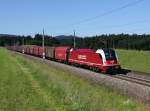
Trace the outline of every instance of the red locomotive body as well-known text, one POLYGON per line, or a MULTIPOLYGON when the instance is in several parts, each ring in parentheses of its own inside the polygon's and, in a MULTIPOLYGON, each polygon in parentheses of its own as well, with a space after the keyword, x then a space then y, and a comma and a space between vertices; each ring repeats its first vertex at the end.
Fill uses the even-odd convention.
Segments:
POLYGON ((68 60, 69 53, 70 49, 70 47, 56 47, 55 50, 55 59, 59 61, 62 61, 67 62, 68 60))
POLYGON ((115 51, 111 49, 103 49, 102 51, 102 49, 95 51, 96 50, 86 49, 79 49, 71 51, 70 52, 69 63, 71 63, 76 64, 89 66, 91 68, 95 68, 93 69, 99 70, 103 72, 107 72, 107 71, 116 69, 120 68, 120 64, 119 66, 117 58, 115 51))
POLYGON ((90 66, 99 67, 101 64, 102 66, 102 60, 99 55, 100 54, 95 53, 96 51, 95 50, 87 49, 76 49, 78 50, 74 50, 70 52, 69 62, 72 63, 76 63, 77 64, 90 66))

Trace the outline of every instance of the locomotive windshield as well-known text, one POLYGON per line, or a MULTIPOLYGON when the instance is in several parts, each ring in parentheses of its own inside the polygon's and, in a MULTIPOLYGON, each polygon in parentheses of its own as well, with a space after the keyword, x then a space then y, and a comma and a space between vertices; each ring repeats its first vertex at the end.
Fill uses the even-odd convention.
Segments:
POLYGON ((106 60, 116 60, 116 55, 114 50, 110 49, 104 49, 104 53, 105 53, 106 60))

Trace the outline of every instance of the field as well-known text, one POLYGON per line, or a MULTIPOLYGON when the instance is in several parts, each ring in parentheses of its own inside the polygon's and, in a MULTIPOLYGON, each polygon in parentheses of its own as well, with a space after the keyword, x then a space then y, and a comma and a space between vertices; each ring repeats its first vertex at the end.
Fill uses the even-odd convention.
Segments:
POLYGON ((150 51, 143 51, 127 50, 117 50, 118 56, 121 64, 123 68, 125 68, 137 71, 145 72, 150 73, 150 51))
POLYGON ((0 111, 146 111, 143 105, 132 100, 115 92, 113 92, 106 88, 92 84, 84 80, 69 74, 65 70, 61 70, 57 68, 51 67, 43 63, 37 62, 39 61, 31 60, 27 59, 20 56, 13 56, 6 50, 0 47, 0 111))

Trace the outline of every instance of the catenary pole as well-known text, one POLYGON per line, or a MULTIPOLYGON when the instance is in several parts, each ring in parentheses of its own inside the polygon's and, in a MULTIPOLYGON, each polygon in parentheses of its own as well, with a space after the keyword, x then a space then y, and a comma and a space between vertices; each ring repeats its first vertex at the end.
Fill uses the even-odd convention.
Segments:
POLYGON ((44 27, 43 30, 42 41, 43 53, 43 59, 45 59, 45 48, 44 43, 45 45, 44 41, 45 43, 44 36, 44 27))
POLYGON ((76 48, 76 36, 75 38, 76 34, 75 29, 74 31, 74 48, 76 48))
POLYGON ((24 36, 22 39, 22 53, 24 53, 24 36))

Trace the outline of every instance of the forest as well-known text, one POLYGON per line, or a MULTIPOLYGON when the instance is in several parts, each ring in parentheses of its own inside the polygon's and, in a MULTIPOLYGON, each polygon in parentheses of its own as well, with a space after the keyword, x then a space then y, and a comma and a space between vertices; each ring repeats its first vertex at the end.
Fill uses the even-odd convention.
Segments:
MULTIPOLYGON (((105 34, 101 35, 98 35, 90 37, 75 37, 76 48, 90 48, 94 49, 103 48, 110 48, 122 49, 145 50, 150 50, 150 35, 148 34, 136 35, 138 34, 105 34)), ((0 34, 0 46, 20 45, 37 45, 41 46, 42 44, 42 36, 41 34, 37 34, 33 37, 29 35, 27 36, 8 35, 4 34, 0 34)), ((73 47, 74 40, 74 36, 70 35, 71 36, 67 36, 63 35, 54 37, 48 35, 44 35, 45 41, 45 45, 48 46, 71 46, 73 47)))

